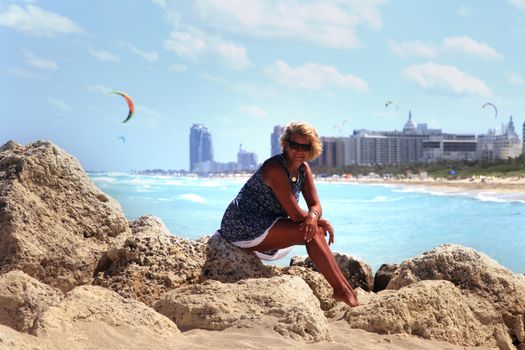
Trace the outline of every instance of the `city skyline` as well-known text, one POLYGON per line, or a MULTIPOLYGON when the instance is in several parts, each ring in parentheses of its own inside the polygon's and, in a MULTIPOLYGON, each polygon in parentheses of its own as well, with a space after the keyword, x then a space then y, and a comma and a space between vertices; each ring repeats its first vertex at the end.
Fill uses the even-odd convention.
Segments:
MULTIPOLYGON (((525 150, 522 146, 525 142, 525 121, 520 129, 516 127, 510 115, 508 123, 502 122, 501 129, 489 129, 487 133, 479 134, 468 132, 458 134, 450 133, 445 130, 429 128, 427 123, 414 123, 410 110, 408 118, 401 130, 371 130, 366 128, 354 130, 347 136, 331 136, 319 135, 323 145, 323 152, 319 158, 311 163, 312 166, 342 167, 352 165, 399 164, 406 164, 412 162, 431 162, 442 159, 457 160, 491 159, 498 158, 504 159, 517 157, 522 154, 525 150), (363 147, 372 148, 367 150, 356 148, 358 143, 363 147), (359 140, 364 137, 365 143, 359 140)), ((243 149, 241 143, 237 156, 237 162, 231 160, 225 163, 217 162, 212 157, 204 159, 202 165, 195 167, 190 166, 190 172, 202 173, 217 172, 230 172, 252 170, 256 170, 258 155, 243 149), (242 154, 249 157, 251 166, 239 166, 247 161, 240 160, 242 154)), ((270 135, 270 142, 271 156, 281 153, 280 137, 286 127, 279 125, 275 125, 270 135)), ((190 159, 195 158, 191 155, 193 151, 191 145, 195 128, 204 129, 210 141, 208 147, 213 149, 212 136, 203 124, 194 124, 190 130, 190 159)))
POLYGON ((496 3, 488 0, 455 2, 402 0, 301 1, 293 0, 240 2, 236 0, 171 1, 167 0, 137 1, 130 5, 122 0, 75 2, 28 0, 0 0, 0 39, 4 45, 4 54, 0 56, 0 144, 13 140, 23 144, 39 140, 50 140, 76 157, 87 170, 126 171, 134 169, 187 169, 190 164, 188 130, 195 123, 204 124, 213 135, 214 159, 220 163, 234 160, 240 143, 246 149, 257 154, 260 162, 270 156, 269 135, 273 127, 298 120, 310 123, 324 136, 347 136, 357 129, 384 130, 402 129, 410 109, 415 122, 452 133, 482 134, 507 122, 512 114, 517 129, 521 129, 525 116, 525 82, 524 47, 519 45, 525 32, 525 1, 507 0, 496 3), (123 125, 128 109, 126 102, 111 91, 121 91, 132 97, 135 104, 135 115, 123 125))

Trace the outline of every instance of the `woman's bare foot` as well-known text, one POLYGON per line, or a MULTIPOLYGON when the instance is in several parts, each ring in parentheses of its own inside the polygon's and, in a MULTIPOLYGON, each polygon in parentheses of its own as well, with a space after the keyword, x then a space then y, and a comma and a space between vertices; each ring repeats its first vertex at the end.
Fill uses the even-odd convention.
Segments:
POLYGON ((333 297, 336 301, 340 301, 345 303, 351 307, 356 307, 361 305, 358 301, 356 295, 350 291, 346 290, 345 291, 339 292, 334 292, 333 297))

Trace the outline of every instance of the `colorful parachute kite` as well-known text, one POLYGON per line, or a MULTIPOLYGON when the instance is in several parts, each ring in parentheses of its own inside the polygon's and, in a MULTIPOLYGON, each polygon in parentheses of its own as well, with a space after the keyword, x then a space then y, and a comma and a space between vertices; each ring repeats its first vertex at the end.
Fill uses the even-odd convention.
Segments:
POLYGON ((387 100, 385 103, 385 107, 389 107, 392 103, 395 107, 396 111, 398 111, 398 107, 397 103, 393 100, 387 100))
POLYGON ((127 103, 129 108, 129 112, 127 117, 126 118, 122 123, 126 123, 127 122, 131 119, 134 114, 134 104, 130 96, 125 93, 117 91, 114 91, 111 93, 116 94, 117 94, 121 96, 125 99, 127 103))
POLYGON ((493 108, 495 112, 495 113, 494 117, 496 118, 498 114, 498 112, 496 106, 492 103, 488 102, 484 104, 483 103, 482 108, 485 108, 487 105, 493 107, 493 108))

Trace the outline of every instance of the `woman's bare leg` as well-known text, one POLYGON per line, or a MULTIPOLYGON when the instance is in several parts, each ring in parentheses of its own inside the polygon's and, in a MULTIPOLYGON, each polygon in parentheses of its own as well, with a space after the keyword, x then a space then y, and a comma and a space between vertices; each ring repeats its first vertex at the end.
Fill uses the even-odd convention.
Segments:
POLYGON ((304 242, 304 234, 299 228, 299 224, 285 219, 276 222, 270 230, 264 240, 259 245, 248 249, 258 251, 262 251, 285 248, 294 245, 306 245, 307 252, 319 270, 334 290, 334 299, 344 302, 350 306, 358 306, 359 304, 352 288, 340 270, 324 237, 324 234, 320 228, 313 239, 309 242, 304 242))

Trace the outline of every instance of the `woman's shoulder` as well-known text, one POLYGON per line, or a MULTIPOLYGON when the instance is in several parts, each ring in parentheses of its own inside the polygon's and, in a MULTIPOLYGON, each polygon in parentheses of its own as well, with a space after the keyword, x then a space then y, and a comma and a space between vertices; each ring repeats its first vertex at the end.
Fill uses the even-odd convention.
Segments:
POLYGON ((269 158, 264 161, 262 166, 264 167, 269 166, 271 167, 283 164, 283 158, 281 154, 277 154, 269 158))

